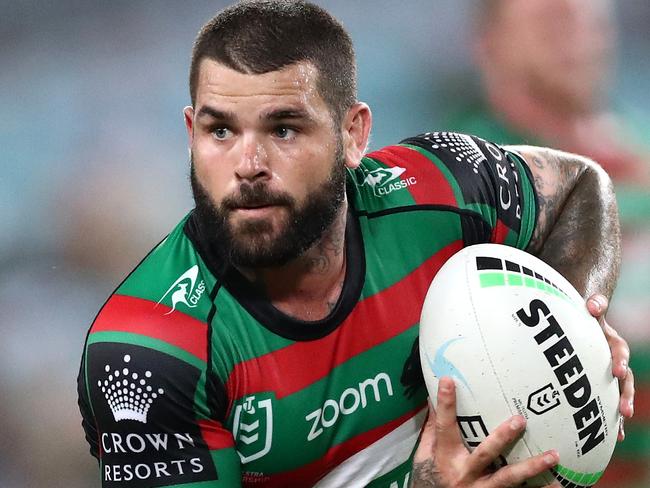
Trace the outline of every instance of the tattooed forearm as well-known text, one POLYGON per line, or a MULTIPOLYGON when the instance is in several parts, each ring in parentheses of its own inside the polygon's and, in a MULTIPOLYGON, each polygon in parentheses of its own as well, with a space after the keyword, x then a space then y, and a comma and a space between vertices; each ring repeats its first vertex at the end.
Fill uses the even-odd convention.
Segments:
POLYGON ((435 478, 436 474, 436 469, 433 460, 429 459, 421 462, 414 462, 412 470, 412 488, 435 488, 436 486, 435 478))
POLYGON ((611 182, 605 172, 597 165, 582 157, 548 149, 525 147, 516 147, 517 151, 527 160, 532 171, 539 204, 539 211, 536 228, 528 249, 558 270, 586 297, 596 292, 603 293, 610 299, 620 268, 620 233, 617 208, 611 182))

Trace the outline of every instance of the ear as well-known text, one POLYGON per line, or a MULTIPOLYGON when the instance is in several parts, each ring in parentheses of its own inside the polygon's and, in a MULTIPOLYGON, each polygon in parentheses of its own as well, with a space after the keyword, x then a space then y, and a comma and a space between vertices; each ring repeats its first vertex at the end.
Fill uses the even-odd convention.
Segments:
POLYGON ((189 145, 191 147, 193 143, 194 134, 193 130, 193 126, 194 108, 191 106, 186 106, 183 111, 186 128, 188 133, 189 145))
POLYGON ((356 102, 348 111, 342 123, 341 131, 342 130, 345 159, 346 166, 351 169, 358 167, 367 148, 369 136, 372 124, 372 115, 368 105, 361 102, 356 102))

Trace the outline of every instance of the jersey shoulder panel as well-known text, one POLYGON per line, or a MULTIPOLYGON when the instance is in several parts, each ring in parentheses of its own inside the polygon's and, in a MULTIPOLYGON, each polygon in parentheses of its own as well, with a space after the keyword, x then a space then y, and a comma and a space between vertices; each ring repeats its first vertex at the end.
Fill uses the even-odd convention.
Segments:
POLYGON ((153 302, 157 308, 165 309, 165 313, 177 310, 201 320, 205 319, 211 308, 206 291, 214 286, 216 279, 202 260, 194 245, 184 232, 186 216, 163 241, 158 244, 132 272, 117 289, 115 294, 132 297, 153 302))
POLYGON ((521 157, 492 143, 471 135, 448 132, 429 132, 403 140, 400 144, 384 148, 368 154, 352 177, 357 194, 355 200, 365 212, 386 212, 390 208, 414 206, 422 208, 435 208, 455 211, 471 217, 476 223, 475 237, 466 240, 466 244, 481 242, 497 242, 525 248, 531 238, 537 213, 535 193, 530 171, 521 157))

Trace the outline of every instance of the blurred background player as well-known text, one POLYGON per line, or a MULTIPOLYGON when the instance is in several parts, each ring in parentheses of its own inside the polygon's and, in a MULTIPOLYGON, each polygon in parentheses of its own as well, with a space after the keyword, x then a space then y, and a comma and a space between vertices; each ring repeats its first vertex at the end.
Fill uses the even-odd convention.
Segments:
POLYGON ((650 329, 647 318, 650 314, 647 292, 650 282, 650 229, 647 210, 650 206, 650 149, 643 129, 610 99, 618 32, 613 2, 606 0, 583 1, 579 0, 483 0, 478 3, 474 18, 473 58, 480 74, 481 86, 475 96, 462 99, 451 97, 451 103, 458 102, 444 127, 474 134, 499 142, 549 145, 589 156, 601 163, 615 181, 623 225, 623 267, 619 286, 612 302, 609 317, 632 341, 632 368, 636 373, 636 417, 626 424, 627 441, 617 448, 614 462, 599 486, 623 487, 627 478, 631 484, 648 478, 647 458, 638 455, 650 441, 647 434, 650 421, 650 362, 650 329))

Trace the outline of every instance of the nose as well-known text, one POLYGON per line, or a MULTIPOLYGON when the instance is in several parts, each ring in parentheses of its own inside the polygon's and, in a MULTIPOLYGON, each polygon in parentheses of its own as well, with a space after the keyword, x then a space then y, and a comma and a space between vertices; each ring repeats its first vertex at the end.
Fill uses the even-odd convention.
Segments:
POLYGON ((260 179, 269 178, 271 173, 268 163, 268 155, 263 143, 252 135, 242 137, 242 143, 243 147, 240 159, 235 170, 236 174, 239 179, 252 181, 260 179))

